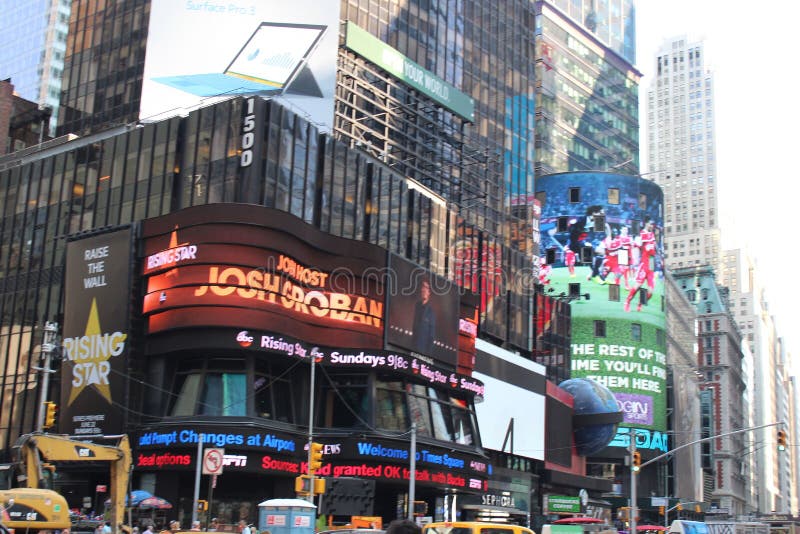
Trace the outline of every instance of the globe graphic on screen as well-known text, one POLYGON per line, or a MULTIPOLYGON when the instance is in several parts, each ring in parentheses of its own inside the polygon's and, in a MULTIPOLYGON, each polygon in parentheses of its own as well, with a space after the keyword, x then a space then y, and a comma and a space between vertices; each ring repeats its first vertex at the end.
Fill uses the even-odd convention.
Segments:
MULTIPOLYGON (((592 416, 590 415, 621 414, 621 410, 614 395, 609 389, 593 380, 585 378, 573 378, 560 383, 559 387, 570 393, 574 398, 574 415, 592 416)), ((602 423, 582 426, 574 428, 575 443, 578 454, 582 456, 589 456, 602 450, 609 444, 616 434, 618 423, 602 423)))

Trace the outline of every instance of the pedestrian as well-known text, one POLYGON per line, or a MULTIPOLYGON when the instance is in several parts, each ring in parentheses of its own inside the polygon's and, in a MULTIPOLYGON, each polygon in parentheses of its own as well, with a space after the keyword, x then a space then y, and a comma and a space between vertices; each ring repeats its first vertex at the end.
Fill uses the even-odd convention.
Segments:
POLYGON ((112 534, 112 530, 109 521, 106 521, 103 526, 102 529, 102 534, 112 534))
POLYGON ((195 520, 195 521, 192 522, 191 529, 189 530, 194 531, 199 531, 201 530, 200 525, 200 521, 195 520))
POLYGON ((239 533, 242 534, 251 534, 251 530, 250 528, 247 524, 245 520, 240 520, 239 523, 239 533))
POLYGON ((219 523, 217 518, 215 517, 216 518, 212 518, 210 525, 208 529, 209 532, 215 532, 219 530, 219 523))
POLYGON ((155 534, 154 532, 153 525, 149 523, 143 533, 144 534, 155 534))
POLYGON ((391 522, 386 529, 385 534, 421 534, 422 530, 418 524, 408 519, 398 519, 391 522))

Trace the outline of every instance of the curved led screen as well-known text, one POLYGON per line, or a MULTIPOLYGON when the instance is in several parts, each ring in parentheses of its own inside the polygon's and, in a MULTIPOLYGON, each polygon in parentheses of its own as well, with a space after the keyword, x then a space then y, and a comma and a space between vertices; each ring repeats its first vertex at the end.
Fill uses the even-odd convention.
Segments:
POLYGON ((143 307, 149 334, 187 327, 231 327, 240 329, 268 327, 273 332, 292 335, 312 343, 331 344, 334 339, 340 346, 383 349, 384 327, 384 274, 387 253, 380 247, 325 234, 287 213, 258 206, 234 204, 217 204, 190 208, 165 216, 144 221, 142 225, 143 249, 142 273, 147 281, 143 307))
POLYGON ((537 180, 537 197, 542 203, 540 264, 538 281, 542 292, 571 302, 572 312, 571 376, 590 378, 608 387, 614 394, 623 410, 624 418, 619 433, 611 446, 626 446, 629 433, 628 427, 636 427, 639 448, 666 450, 666 348, 662 242, 663 222, 663 195, 659 186, 640 177, 601 172, 574 172, 545 176, 537 180))

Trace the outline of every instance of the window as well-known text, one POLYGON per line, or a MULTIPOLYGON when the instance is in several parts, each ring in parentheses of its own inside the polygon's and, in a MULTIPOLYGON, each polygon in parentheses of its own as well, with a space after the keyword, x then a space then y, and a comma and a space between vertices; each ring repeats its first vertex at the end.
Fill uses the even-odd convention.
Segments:
POLYGON ((631 337, 633 341, 641 341, 642 337, 642 329, 641 324, 636 323, 632 323, 631 326, 631 337))
POLYGON ((295 407, 299 404, 295 401, 295 392, 296 376, 291 376, 288 372, 291 364, 280 362, 274 359, 258 358, 255 363, 254 394, 255 412, 256 416, 283 422, 294 423, 298 422, 298 415, 295 411, 295 407))
POLYGON ((180 384, 171 415, 175 416, 200 415, 225 416, 246 416, 246 404, 247 390, 245 374, 225 373, 198 373, 179 375, 176 379, 180 384))
MULTIPOLYGON (((370 400, 366 374, 335 374, 327 376, 327 380, 320 386, 321 393, 319 406, 321 413, 317 423, 325 427, 350 428, 363 428, 369 426, 369 412, 370 400)), ((380 398, 380 390, 376 390, 376 398, 380 398)), ((376 411, 379 404, 379 400, 376 404, 376 411)), ((405 428, 401 427, 396 430, 405 428)))
POLYGON ((444 397, 445 402, 439 402, 439 398, 434 390, 425 386, 416 384, 408 384, 406 388, 408 393, 409 411, 412 421, 416 423, 418 433, 445 441, 452 441, 468 445, 474 443, 474 425, 472 415, 466 409, 468 403, 461 401, 452 402, 456 399, 444 397))
POLYGON ((405 400, 405 396, 402 382, 382 382, 376 390, 375 417, 375 423, 377 428, 397 431, 404 431, 410 426, 408 422, 408 411, 405 400))
POLYGON ((620 302, 620 286, 616 284, 611 284, 607 286, 609 291, 609 301, 620 302))
POLYGON ((665 331, 662 329, 656 329, 656 342, 658 346, 662 347, 666 346, 666 340, 665 331))
POLYGON ((569 202, 572 203, 579 203, 580 201, 580 188, 575 187, 573 188, 569 188, 569 202))
POLYGON ((593 228, 595 232, 601 232, 605 231, 605 215, 595 215, 593 218, 594 223, 593 228))
POLYGON ((593 259, 593 249, 591 245, 586 245, 581 248, 581 263, 592 263, 593 259))
POLYGON ((469 445, 478 443, 474 414, 471 404, 464 400, 449 396, 447 392, 442 392, 424 385, 405 383, 398 381, 382 381, 378 378, 376 386, 375 421, 377 427, 381 429, 403 432, 407 431, 412 422, 416 423, 417 432, 421 435, 433 438, 437 440, 469 445))
POLYGON ((606 322, 603 320, 594 320, 594 337, 602 338, 606 337, 606 322))

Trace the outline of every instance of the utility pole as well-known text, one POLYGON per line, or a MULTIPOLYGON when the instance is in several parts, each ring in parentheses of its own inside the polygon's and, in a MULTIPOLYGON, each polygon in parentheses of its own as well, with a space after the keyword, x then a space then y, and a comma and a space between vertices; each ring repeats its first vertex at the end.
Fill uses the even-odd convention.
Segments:
POLYGON ((43 341, 41 347, 41 353, 44 360, 44 367, 32 367, 33 369, 41 371, 43 375, 41 383, 39 409, 37 421, 37 431, 42 432, 44 429, 47 396, 48 394, 50 377, 55 371, 51 369, 52 356, 56 348, 54 344, 58 333, 58 323, 47 321, 44 328, 43 341))
POLYGON ((314 505, 314 491, 315 473, 311 469, 313 450, 313 420, 314 416, 315 388, 315 364, 316 358, 313 351, 311 351, 310 385, 309 402, 308 442, 307 469, 309 477, 309 493, 307 498, 310 503, 314 505))
POLYGON ((639 468, 634 462, 637 453, 636 442, 636 432, 635 428, 630 428, 630 442, 629 446, 630 456, 630 482, 631 486, 630 495, 630 525, 629 532, 636 534, 637 530, 637 518, 638 514, 637 499, 637 479, 639 468))
POLYGON ((197 457, 195 477, 193 499, 193 508, 191 520, 192 526, 198 518, 199 495, 202 470, 203 455, 204 435, 202 432, 198 437, 197 450, 197 457))
POLYGON ((411 428, 410 449, 410 464, 409 489, 408 498, 407 519, 410 521, 414 521, 414 510, 415 490, 416 468, 416 422, 412 422, 411 428))

